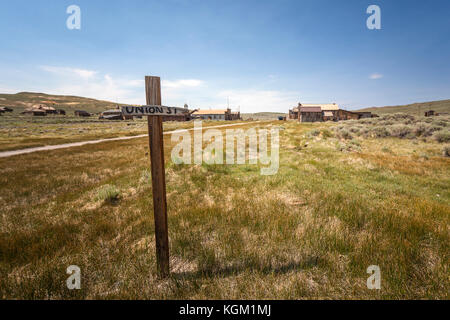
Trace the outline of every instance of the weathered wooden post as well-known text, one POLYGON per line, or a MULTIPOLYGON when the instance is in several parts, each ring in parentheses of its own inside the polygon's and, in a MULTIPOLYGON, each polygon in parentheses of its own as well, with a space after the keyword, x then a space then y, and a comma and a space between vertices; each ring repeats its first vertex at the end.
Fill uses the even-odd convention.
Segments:
MULTIPOLYGON (((162 119, 162 115, 152 115, 148 117, 148 127, 151 167, 153 200, 155 229, 156 251, 156 255, 159 275, 163 278, 169 276, 169 249, 168 232, 167 213, 166 192, 165 177, 164 154, 162 119)), ((152 105, 161 106, 161 86, 159 77, 145 76, 146 99, 147 105, 152 105)))
POLYGON ((162 124, 163 116, 177 116, 189 111, 183 108, 161 106, 161 86, 159 77, 145 76, 145 83, 147 106, 122 106, 122 114, 125 116, 148 116, 148 127, 151 165, 153 201, 155 226, 156 253, 158 272, 159 276, 163 278, 169 276, 169 248, 168 233, 167 212, 166 193, 165 176, 164 155, 163 132, 162 124))

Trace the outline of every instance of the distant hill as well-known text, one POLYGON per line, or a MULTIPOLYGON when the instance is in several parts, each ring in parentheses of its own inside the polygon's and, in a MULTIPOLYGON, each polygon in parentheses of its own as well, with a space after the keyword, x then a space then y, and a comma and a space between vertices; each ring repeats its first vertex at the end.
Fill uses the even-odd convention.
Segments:
POLYGON ((278 119, 278 116, 287 116, 287 113, 266 112, 259 112, 257 113, 241 113, 241 116, 243 120, 246 120, 251 118, 255 120, 274 120, 278 119))
POLYGON ((372 112, 377 114, 394 113, 405 113, 415 115, 423 115, 425 111, 432 110, 436 112, 441 112, 450 113, 450 100, 439 100, 441 101, 436 101, 416 103, 412 104, 395 106, 375 107, 361 109, 356 111, 363 111, 372 112))
MULTIPOLYGON (((68 111, 79 110, 84 110, 93 113, 97 113, 115 107, 119 103, 76 96, 56 95, 42 93, 28 92, 21 92, 16 94, 0 94, 0 106, 11 107, 20 111, 30 106, 37 104, 44 104, 68 111)), ((377 114, 394 113, 401 112, 415 115, 422 114, 428 110, 433 110, 436 112, 443 112, 450 113, 450 100, 441 100, 439 101, 424 102, 405 105, 366 108, 352 111, 369 111, 377 114)), ((280 116, 287 116, 287 113, 267 112, 260 112, 256 113, 241 113, 243 120, 251 118, 258 120, 267 120, 276 119, 280 116)))
POLYGON ((30 106, 37 104, 44 104, 55 107, 57 109, 63 109, 67 111, 78 110, 84 110, 93 113, 100 112, 114 107, 118 104, 113 102, 100 100, 75 96, 53 95, 49 94, 28 92, 21 92, 16 94, 0 94, 0 106, 4 106, 11 107, 20 111, 30 106))

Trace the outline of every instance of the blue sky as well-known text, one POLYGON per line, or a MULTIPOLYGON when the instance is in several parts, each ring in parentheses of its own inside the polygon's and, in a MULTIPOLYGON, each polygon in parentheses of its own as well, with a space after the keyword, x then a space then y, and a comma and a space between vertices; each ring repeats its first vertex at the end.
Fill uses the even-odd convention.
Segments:
POLYGON ((228 97, 230 106, 243 112, 270 111, 285 111, 297 103, 336 102, 348 109, 372 106, 393 105, 450 98, 450 0, 420 1, 392 0, 388 1, 336 0, 285 1, 281 0, 197 1, 179 0, 141 1, 42 1, 1 0, 0 19, 0 93, 27 91, 78 95, 127 103, 145 104, 144 75, 157 75, 163 79, 163 104, 180 106, 187 102, 191 107, 212 108, 226 107, 228 97), (366 8, 373 3, 381 7, 381 30, 368 30, 366 8), (81 8, 81 30, 68 30, 66 8, 73 3, 81 8))

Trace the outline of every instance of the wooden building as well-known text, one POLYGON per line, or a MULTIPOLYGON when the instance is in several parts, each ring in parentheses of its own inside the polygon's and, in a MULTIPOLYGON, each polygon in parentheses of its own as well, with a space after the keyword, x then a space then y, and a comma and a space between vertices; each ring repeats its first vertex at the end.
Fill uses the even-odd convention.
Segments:
POLYGON ((29 108, 29 109, 24 110, 21 114, 27 115, 38 116, 46 116, 47 114, 44 110, 38 109, 29 108))
POLYGON ((319 122, 323 121, 322 112, 320 106, 308 107, 303 107, 303 106, 299 108, 299 121, 302 122, 319 122))
POLYGON ((13 109, 12 108, 6 107, 2 106, 4 107, 0 107, 0 113, 9 112, 13 112, 13 109))
POLYGON ((359 116, 360 115, 359 119, 368 118, 372 118, 372 113, 370 112, 358 112, 359 116))
POLYGON ((289 119, 297 119, 301 122, 308 122, 331 121, 352 120, 356 120, 364 118, 370 118, 378 116, 369 112, 354 112, 345 110, 340 108, 338 104, 334 103, 330 104, 305 104, 299 103, 297 107, 289 110, 289 119))
POLYGON ((339 120, 339 116, 338 113, 340 109, 339 105, 335 103, 331 103, 333 104, 319 104, 324 116, 324 121, 337 121, 339 120), (326 117, 325 115, 326 112, 326 117))
POLYGON ((229 120, 242 120, 240 115, 240 111, 236 112, 231 112, 231 116, 229 120))
POLYGON ((337 119, 338 121, 343 120, 356 120, 360 119, 360 114, 356 112, 346 111, 348 110, 339 109, 337 112, 337 119))
POLYGON ((335 121, 335 117, 332 111, 323 111, 323 121, 335 121))
POLYGON ((47 114, 57 114, 56 108, 48 106, 44 104, 36 104, 31 107, 31 109, 41 110, 45 112, 47 114))
POLYGON ((74 114, 75 116, 84 117, 89 117, 92 115, 89 112, 81 110, 76 110, 75 112, 74 110, 74 114))
POLYGON ((298 120, 299 118, 299 116, 298 112, 299 108, 301 105, 299 102, 298 106, 295 107, 289 110, 288 119, 294 120, 292 119, 298 120))
POLYGON ((308 104, 298 103, 298 106, 293 108, 289 110, 289 113, 288 118, 290 119, 294 119, 298 120, 300 119, 299 108, 304 108, 302 107, 311 108, 311 107, 315 108, 319 107, 321 109, 322 113, 327 112, 327 115, 320 121, 337 121, 338 117, 339 106, 335 103, 329 104, 308 104))
POLYGON ((121 109, 111 109, 105 111, 100 114, 99 119, 110 120, 133 120, 133 116, 125 115, 124 116, 121 109))
POLYGON ((208 120, 231 120, 233 119, 231 111, 231 109, 218 109, 214 110, 198 110, 192 113, 192 116, 197 119, 208 120))

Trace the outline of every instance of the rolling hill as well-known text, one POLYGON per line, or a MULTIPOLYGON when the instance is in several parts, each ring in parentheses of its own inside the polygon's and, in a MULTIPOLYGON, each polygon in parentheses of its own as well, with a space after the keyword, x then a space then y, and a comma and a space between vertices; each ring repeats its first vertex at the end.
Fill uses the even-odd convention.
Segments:
MULTIPOLYGON (((35 104, 44 104, 68 111, 79 110, 84 110, 93 113, 97 113, 114 107, 118 104, 114 102, 76 96, 57 95, 31 92, 20 92, 16 94, 0 94, 0 106, 12 107, 14 109, 21 111, 26 108, 35 104)), ((378 107, 371 107, 351 111, 369 111, 377 114, 396 113, 401 112, 416 115, 423 115, 424 111, 431 110, 442 113, 450 113, 450 99, 448 100, 443 100, 417 103, 405 105, 378 107)), ((286 116, 286 113, 268 112, 261 112, 257 113, 241 113, 243 119, 251 118, 261 120, 276 119, 280 116, 286 116)))
POLYGON ((425 111, 432 110, 436 112, 445 113, 450 113, 450 100, 441 100, 437 101, 423 102, 405 105, 393 106, 377 107, 373 107, 356 110, 351 111, 357 111, 364 112, 362 111, 377 113, 375 114, 398 113, 405 113, 415 115, 423 115, 425 111))
POLYGON ((67 111, 78 110, 84 110, 93 113, 97 113, 113 107, 118 103, 75 96, 54 95, 50 94, 27 92, 21 92, 16 94, 0 94, 0 106, 10 107, 19 111, 36 104, 44 104, 55 107, 57 109, 63 109, 67 111))

